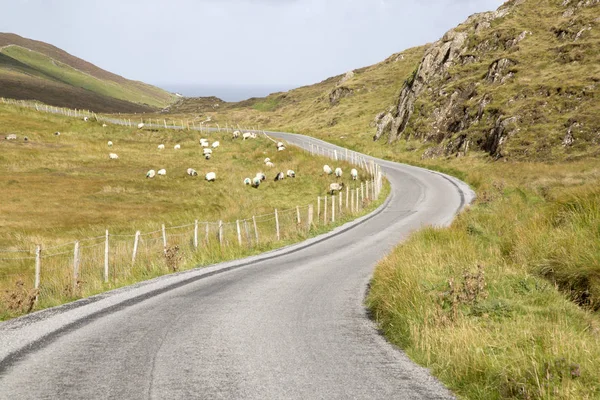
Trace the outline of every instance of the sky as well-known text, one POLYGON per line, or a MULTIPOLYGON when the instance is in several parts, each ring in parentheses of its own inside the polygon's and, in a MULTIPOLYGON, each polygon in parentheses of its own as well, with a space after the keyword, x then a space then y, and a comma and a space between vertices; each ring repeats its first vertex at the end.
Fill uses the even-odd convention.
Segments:
POLYGON ((394 53, 439 39, 445 32, 463 21, 472 13, 494 10, 502 4, 503 0, 94 0, 1 0, 0 30, 49 43, 105 69, 128 78, 162 86, 177 85, 238 85, 294 87, 318 82, 329 77, 382 61, 394 53))

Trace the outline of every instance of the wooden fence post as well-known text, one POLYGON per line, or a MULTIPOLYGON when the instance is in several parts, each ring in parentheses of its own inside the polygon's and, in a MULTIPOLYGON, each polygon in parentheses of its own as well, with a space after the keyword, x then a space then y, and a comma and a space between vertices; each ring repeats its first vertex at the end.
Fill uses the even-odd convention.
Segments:
POLYGON ((325 195, 324 198, 324 225, 327 225, 327 195, 325 195))
POLYGON ((361 189, 360 187, 361 195, 361 204, 360 202, 361 209, 362 209, 364 201, 364 185, 361 181, 361 189))
POLYGON ((313 217, 314 209, 312 204, 308 206, 308 218, 307 225, 309 229, 310 229, 313 223, 313 217))
POLYGON ((166 229, 164 224, 162 224, 162 235, 163 243, 164 253, 166 256, 167 250, 167 242, 166 229))
POLYGON ((343 202, 343 193, 340 189, 339 194, 339 205, 338 209, 340 216, 342 212, 343 202))
POLYGON ((109 272, 109 232, 110 231, 106 230, 105 239, 105 252, 104 273, 104 282, 106 283, 108 282, 109 272))
POLYGON ((335 195, 332 195, 331 200, 331 206, 332 210, 331 217, 331 222, 334 223, 335 223, 335 204, 336 202, 335 195))
POLYGON ((80 245, 79 241, 76 241, 74 245, 74 249, 73 270, 73 283, 72 287, 74 293, 77 288, 78 283, 79 279, 80 253, 80 245))
POLYGON ((277 241, 281 240, 280 239, 280 232, 279 221, 277 209, 275 209, 275 215, 276 227, 276 231, 277 241))
POLYGON ((366 187, 365 191, 365 195, 368 202, 370 196, 369 193, 369 183, 368 179, 365 183, 366 187))
POLYGON ((297 224, 300 225, 301 223, 300 209, 298 205, 296 208, 297 214, 297 224))
POLYGON ((353 213, 355 212, 354 207, 354 190, 351 190, 350 193, 350 201, 351 199, 350 205, 351 213, 353 213))
POLYGON ((251 247, 251 240, 248 227, 248 223, 246 219, 244 221, 244 226, 246 241, 248 245, 248 247, 251 247))
POLYGON ((236 224, 237 232, 238 243, 241 248, 242 245, 242 241, 240 225, 239 220, 236 220, 236 224))
POLYGON ((219 238, 219 242, 222 247, 223 243, 223 224, 222 220, 219 220, 219 230, 218 234, 219 238))
POLYGON ((317 207, 317 217, 318 221, 320 221, 321 209, 321 200, 320 196, 318 196, 317 207))
POLYGON ((256 245, 258 245, 259 241, 259 236, 258 231, 257 224, 255 216, 252 217, 253 221, 255 236, 256 245))
POLYGON ((194 242, 193 240, 194 248, 197 249, 198 247, 198 233, 199 229, 198 220, 195 220, 194 227, 194 242))
MULTIPOLYGON (((35 289, 39 289, 40 285, 41 271, 41 247, 39 244, 36 248, 36 252, 35 253, 36 257, 35 262, 35 280, 34 287, 35 289)), ((36 296, 36 302, 37 300, 37 294, 36 296)))
POLYGON ((348 211, 349 207, 349 196, 350 188, 348 185, 346 188, 346 211, 348 211))
POLYGON ((209 222, 206 222, 205 233, 205 243, 208 247, 209 241, 209 233, 210 229, 209 226, 209 222))
POLYGON ((137 254, 139 241, 141 233, 140 231, 136 231, 134 242, 134 245, 132 257, 132 265, 135 264, 136 256, 137 254))

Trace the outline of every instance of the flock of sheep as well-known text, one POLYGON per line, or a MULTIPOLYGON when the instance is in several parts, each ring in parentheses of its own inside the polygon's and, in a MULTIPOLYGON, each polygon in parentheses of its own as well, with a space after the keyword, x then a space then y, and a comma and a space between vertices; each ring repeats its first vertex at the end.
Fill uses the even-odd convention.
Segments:
MULTIPOLYGON (((211 160, 213 151, 220 147, 220 141, 214 141, 211 145, 207 139, 203 138, 198 142, 203 149, 203 155, 206 160, 211 160)), ((245 178, 242 183, 257 189, 266 179, 266 175, 260 171, 252 178, 245 178)), ((233 141, 241 137, 243 140, 256 139, 257 135, 253 132, 246 132, 242 134, 240 131, 234 131, 232 137, 233 141)), ((274 182, 282 181, 286 178, 296 178, 296 172, 290 169, 285 173, 281 172, 275 173, 274 182)), ((338 167, 334 170, 328 165, 323 165, 323 172, 327 175, 335 175, 336 178, 341 178, 343 174, 342 169, 338 167)), ((167 172, 164 168, 157 171, 153 169, 148 170, 146 174, 146 178, 151 179, 157 176, 166 176, 167 172)), ((331 183, 328 191, 332 194, 337 191, 341 191, 344 187, 344 183, 331 183)), ((216 179, 216 172, 208 172, 205 176, 205 180, 213 183, 216 179)), ((272 168, 276 165, 268 157, 264 159, 264 165, 268 168, 272 168)), ((198 176, 198 172, 192 168, 187 168, 186 174, 193 177, 198 176)), ((284 142, 276 142, 277 151, 284 151, 285 147, 284 142)), ((353 168, 350 173, 353 180, 358 179, 358 171, 353 168)), ((116 153, 109 153, 109 159, 114 160, 119 158, 116 153)), ((160 143, 157 147, 161 151, 165 149, 165 144, 160 143)), ((181 150, 181 145, 176 143, 173 148, 175 150, 181 150)), ((108 141, 107 143, 108 147, 112 147, 114 142, 108 141)))

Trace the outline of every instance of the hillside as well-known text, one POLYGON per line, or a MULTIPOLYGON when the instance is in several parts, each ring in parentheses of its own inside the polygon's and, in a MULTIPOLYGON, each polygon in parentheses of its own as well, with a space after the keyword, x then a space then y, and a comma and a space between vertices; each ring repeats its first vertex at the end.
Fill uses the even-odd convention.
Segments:
POLYGON ((49 44, 24 38, 14 34, 0 33, 0 96, 10 98, 29 100, 37 100, 52 105, 66 107, 88 109, 98 112, 147 112, 168 106, 174 99, 173 95, 161 89, 139 82, 129 80, 101 69, 92 64, 71 55, 49 44))
POLYGON ((238 103, 223 104, 217 111, 195 106, 197 99, 184 99, 171 113, 207 112, 217 123, 232 122, 242 125, 300 131, 359 148, 369 148, 379 155, 409 152, 424 158, 464 155, 468 150, 479 150, 497 158, 528 160, 568 159, 599 155, 600 125, 594 117, 600 110, 597 99, 600 79, 600 5, 598 0, 579 1, 561 0, 513 0, 506 3, 497 11, 473 15, 464 23, 447 33, 437 42, 396 54, 381 63, 331 78, 317 84, 238 103), (377 144, 369 143, 375 137, 377 144))

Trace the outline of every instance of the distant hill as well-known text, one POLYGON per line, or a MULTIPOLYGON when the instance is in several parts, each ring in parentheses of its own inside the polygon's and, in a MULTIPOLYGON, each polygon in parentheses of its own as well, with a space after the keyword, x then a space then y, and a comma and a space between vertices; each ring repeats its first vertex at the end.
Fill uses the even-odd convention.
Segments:
POLYGON ((175 96, 159 88, 141 82, 128 80, 120 76, 101 69, 58 48, 46 43, 28 39, 9 33, 0 33, 0 97, 28 100, 38 100, 44 103, 64 107, 86 109, 98 112, 144 112, 166 107, 175 100, 175 96))

